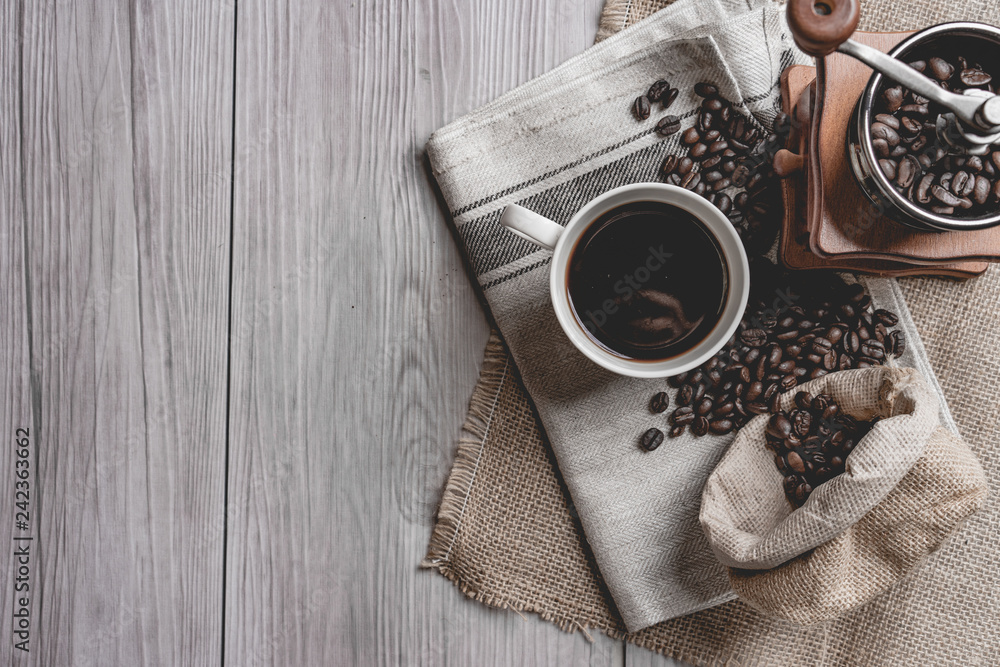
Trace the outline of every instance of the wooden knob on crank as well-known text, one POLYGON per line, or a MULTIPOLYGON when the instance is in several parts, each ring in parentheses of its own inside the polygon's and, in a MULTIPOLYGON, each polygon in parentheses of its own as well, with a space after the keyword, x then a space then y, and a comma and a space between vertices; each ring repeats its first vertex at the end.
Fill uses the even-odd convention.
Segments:
POLYGON ((815 57, 822 57, 836 50, 839 45, 850 38, 857 26, 860 16, 860 7, 859 0, 790 0, 787 9, 787 20, 795 41, 802 51, 815 57))

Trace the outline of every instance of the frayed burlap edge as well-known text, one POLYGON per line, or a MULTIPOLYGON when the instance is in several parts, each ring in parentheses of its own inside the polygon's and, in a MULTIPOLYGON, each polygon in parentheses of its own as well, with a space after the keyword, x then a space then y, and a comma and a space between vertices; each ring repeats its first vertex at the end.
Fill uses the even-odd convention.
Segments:
POLYGON ((647 17, 671 4, 674 0, 608 0, 603 9, 598 31, 595 42, 599 42, 642 19, 647 17))
MULTIPOLYGON (((510 366, 510 356, 496 329, 492 329, 484 353, 484 359, 479 379, 473 394, 459 440, 456 458, 450 473, 439 505, 436 522, 428 547, 428 552, 420 566, 426 568, 436 568, 444 574, 451 551, 458 536, 467 502, 475 479, 484 445, 490 429, 499 397, 510 366)), ((457 584, 464 587, 456 578, 449 576, 457 584)))
POLYGON ((588 630, 596 629, 618 641, 627 637, 625 631, 594 619, 581 619, 559 614, 537 605, 481 590, 467 581, 465 574, 455 567, 450 559, 454 545, 458 539, 465 513, 504 385, 508 381, 519 382, 511 365, 510 354, 498 331, 493 327, 486 345, 482 369, 467 412, 466 420, 462 428, 455 461, 449 474, 439 506, 435 525, 428 544, 428 551, 419 566, 435 570, 449 580, 468 598, 493 608, 512 611, 521 615, 531 613, 569 633, 581 632, 590 642, 595 641, 588 630))

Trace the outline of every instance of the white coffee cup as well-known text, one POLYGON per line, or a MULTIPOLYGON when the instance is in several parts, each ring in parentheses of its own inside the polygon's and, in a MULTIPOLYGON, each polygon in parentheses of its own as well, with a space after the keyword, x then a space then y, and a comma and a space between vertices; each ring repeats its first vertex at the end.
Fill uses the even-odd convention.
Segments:
MULTIPOLYGON (((550 293, 556 316, 563 330, 574 345, 587 357, 604 368, 623 375, 644 378, 672 376, 687 371, 704 363, 724 346, 736 330, 746 307, 749 291, 749 262, 741 241, 731 223, 716 207, 700 196, 677 186, 659 183, 640 183, 619 187, 601 195, 584 205, 564 227, 553 221, 518 205, 508 205, 501 216, 501 224, 517 235, 554 252, 550 268, 550 293), (673 357, 653 360, 634 359, 614 353, 596 342, 585 329, 572 308, 568 291, 569 259, 578 241, 591 225, 607 212, 627 204, 646 201, 662 202, 684 210, 697 219, 716 240, 728 273, 727 298, 720 317, 711 332, 691 348, 673 357)), ((683 252, 683 248, 671 248, 670 252, 683 252)))

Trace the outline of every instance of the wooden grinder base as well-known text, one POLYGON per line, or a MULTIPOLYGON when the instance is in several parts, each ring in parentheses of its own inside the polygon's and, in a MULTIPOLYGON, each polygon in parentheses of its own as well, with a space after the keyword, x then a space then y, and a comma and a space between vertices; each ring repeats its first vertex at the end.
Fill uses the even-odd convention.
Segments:
MULTIPOLYGON (((845 146, 851 114, 872 72, 866 65, 837 52, 824 57, 825 74, 821 97, 816 98, 816 67, 794 66, 787 68, 780 79, 783 109, 796 120, 788 149, 804 157, 802 169, 782 181, 785 213, 778 253, 780 261, 789 269, 838 269, 892 276, 911 275, 942 275, 965 278, 983 273, 990 262, 1000 260, 1000 227, 986 230, 936 233, 915 230, 877 214, 850 171, 845 146)), ((853 40, 887 51, 912 33, 854 33, 853 40)))

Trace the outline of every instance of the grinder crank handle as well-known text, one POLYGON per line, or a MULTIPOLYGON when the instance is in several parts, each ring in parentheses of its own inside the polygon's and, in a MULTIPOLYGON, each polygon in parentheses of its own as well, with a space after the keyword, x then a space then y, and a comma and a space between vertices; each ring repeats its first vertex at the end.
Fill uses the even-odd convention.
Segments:
POLYGON ((860 17, 860 7, 859 0, 790 0, 787 7, 787 20, 795 42, 802 51, 809 55, 818 58, 828 55, 849 39, 857 27, 860 17))
POLYGON ((802 51, 817 58, 839 51, 863 62, 882 74, 920 95, 949 109, 967 126, 983 133, 995 133, 1000 131, 1000 96, 979 97, 957 94, 943 89, 934 81, 900 61, 878 50, 850 39, 860 19, 860 5, 858 0, 790 0, 787 9, 788 23, 796 43, 802 51))

